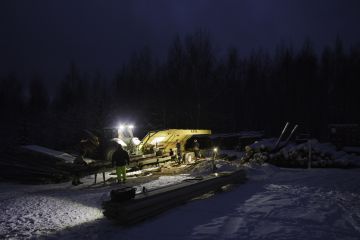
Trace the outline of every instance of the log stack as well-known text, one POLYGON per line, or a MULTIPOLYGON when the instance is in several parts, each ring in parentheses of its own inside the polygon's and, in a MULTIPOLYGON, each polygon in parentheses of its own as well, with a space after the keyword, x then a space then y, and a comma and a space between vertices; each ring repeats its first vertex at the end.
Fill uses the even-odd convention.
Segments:
MULTIPOLYGON (((247 162, 261 164, 267 162, 282 167, 304 168, 309 167, 309 158, 310 160, 311 167, 320 168, 349 168, 360 167, 360 157, 342 151, 338 151, 334 145, 330 143, 320 143, 314 139, 309 142, 298 144, 293 143, 277 152, 272 152, 270 147, 266 144, 262 144, 262 141, 247 147, 246 152, 242 160, 243 163, 247 162)), ((268 143, 268 141, 264 141, 264 143, 268 143)))

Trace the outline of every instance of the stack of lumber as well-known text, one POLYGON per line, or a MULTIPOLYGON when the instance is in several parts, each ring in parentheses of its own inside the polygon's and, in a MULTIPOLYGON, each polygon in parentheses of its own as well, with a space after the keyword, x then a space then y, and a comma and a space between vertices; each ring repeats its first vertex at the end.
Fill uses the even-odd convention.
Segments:
POLYGON ((17 180, 22 182, 37 183, 59 182, 68 180, 70 177, 70 173, 63 170, 65 168, 59 166, 68 164, 64 160, 57 158, 53 156, 36 151, 33 151, 24 147, 18 147, 14 148, 8 149, 0 154, 0 160, 1 174, 4 179, 17 180))
POLYGON ((7 150, 0 153, 0 172, 3 179, 20 181, 26 183, 56 183, 70 180, 73 175, 76 174, 83 176, 102 171, 111 168, 111 163, 91 163, 85 166, 78 166, 73 164, 75 156, 43 147, 34 145, 26 145, 28 146, 15 147, 7 150))
MULTIPOLYGON (((194 198, 209 192, 218 190, 222 187, 226 185, 240 183, 246 181, 246 175, 245 170, 241 169, 233 172, 226 172, 214 174, 205 177, 189 179, 189 180, 176 184, 140 193, 135 195, 134 198, 121 199, 113 197, 111 200, 103 203, 104 213, 105 216, 123 225, 130 225, 139 222, 163 212, 171 208, 184 203, 194 198)), ((132 191, 128 188, 123 191, 132 191)))

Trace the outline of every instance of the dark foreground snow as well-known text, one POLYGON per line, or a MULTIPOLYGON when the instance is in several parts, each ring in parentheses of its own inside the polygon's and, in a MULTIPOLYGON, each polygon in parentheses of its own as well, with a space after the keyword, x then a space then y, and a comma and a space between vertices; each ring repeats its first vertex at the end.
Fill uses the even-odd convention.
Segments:
MULTIPOLYGON (((101 186, 90 186, 90 177, 84 186, 74 188, 67 183, 55 185, 29 186, 0 183, 0 238, 19 239, 33 238, 62 239, 167 239, 308 239, 360 239, 360 169, 349 170, 331 169, 314 169, 308 170, 280 169, 267 164, 261 167, 246 166, 249 180, 244 184, 238 186, 227 192, 220 193, 205 199, 192 201, 132 227, 124 228, 109 221, 102 215, 101 202, 109 198, 109 192, 115 185, 101 186)), ((169 177, 154 178, 146 185, 150 188, 179 182, 188 177, 187 175, 169 176, 169 177)), ((203 164, 204 173, 208 170, 208 165, 203 164)), ((219 162, 223 167, 227 167, 224 162, 219 162)), ((201 169, 197 168, 197 175, 201 169)))

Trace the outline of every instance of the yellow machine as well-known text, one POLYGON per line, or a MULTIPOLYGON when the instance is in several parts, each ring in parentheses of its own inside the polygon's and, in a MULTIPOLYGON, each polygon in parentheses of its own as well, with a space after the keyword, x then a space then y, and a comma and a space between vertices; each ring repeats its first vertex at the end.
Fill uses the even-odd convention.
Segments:
MULTIPOLYGON (((132 125, 119 127, 115 137, 112 140, 123 146, 130 154, 130 162, 129 167, 138 167, 140 166, 163 163, 172 159, 169 155, 171 148, 175 154, 177 151, 176 144, 178 140, 181 147, 181 153, 186 154, 185 149, 186 141, 194 135, 210 135, 212 130, 194 129, 170 129, 155 131, 150 131, 141 141, 134 137, 132 133, 132 125)), ((110 160, 113 153, 116 149, 114 145, 111 145, 106 151, 106 159, 110 160)))
POLYGON ((142 140, 138 146, 138 151, 144 153, 156 152, 159 151, 163 153, 166 153, 170 151, 170 149, 176 149, 176 144, 179 140, 181 147, 181 151, 184 151, 186 141, 194 135, 210 135, 212 130, 194 129, 166 129, 168 130, 153 131, 149 132, 142 140))

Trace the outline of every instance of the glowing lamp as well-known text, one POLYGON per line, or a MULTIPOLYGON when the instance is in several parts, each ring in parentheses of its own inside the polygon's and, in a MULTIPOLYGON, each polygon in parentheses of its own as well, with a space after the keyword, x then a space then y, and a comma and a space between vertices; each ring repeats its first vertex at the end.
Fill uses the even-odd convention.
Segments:
POLYGON ((137 146, 138 145, 142 142, 137 138, 132 138, 132 143, 137 146))

